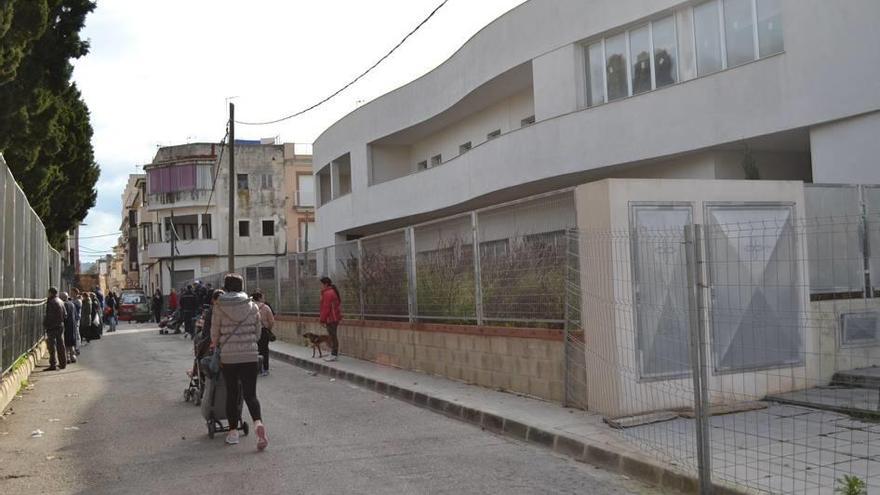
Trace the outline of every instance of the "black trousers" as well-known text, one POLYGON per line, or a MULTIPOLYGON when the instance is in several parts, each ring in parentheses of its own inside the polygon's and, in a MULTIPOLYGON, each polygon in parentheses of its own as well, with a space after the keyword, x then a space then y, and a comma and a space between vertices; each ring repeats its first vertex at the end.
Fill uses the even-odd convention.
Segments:
POLYGON ((238 404, 242 401, 241 394, 250 414, 253 421, 261 420, 261 407, 256 394, 256 388, 258 369, 256 361, 251 363, 223 364, 222 369, 227 395, 226 412, 230 429, 238 428, 241 419, 238 404))
POLYGON ((337 333, 338 327, 338 323, 327 323, 326 327, 331 340, 330 344, 331 346, 331 352, 332 356, 338 356, 339 352, 339 343, 337 333))
POLYGON ((264 328, 258 341, 258 352, 261 357, 262 355, 262 370, 269 370, 269 342, 268 331, 264 328))

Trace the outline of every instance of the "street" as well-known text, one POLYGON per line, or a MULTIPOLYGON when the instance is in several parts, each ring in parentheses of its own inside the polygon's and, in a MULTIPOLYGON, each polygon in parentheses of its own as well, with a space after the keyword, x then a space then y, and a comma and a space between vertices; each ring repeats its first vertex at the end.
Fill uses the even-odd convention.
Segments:
POLYGON ((271 376, 259 379, 258 390, 271 442, 266 452, 257 453, 253 434, 236 447, 225 446, 221 435, 210 441, 198 408, 183 401, 182 392, 187 381, 185 371, 192 361, 190 344, 176 335, 160 336, 153 326, 120 324, 120 331, 83 348, 80 362, 58 372, 35 371, 22 398, 14 401, 0 425, 0 493, 85 493, 261 493, 656 493, 653 489, 635 481, 562 457, 543 449, 501 437, 357 387, 344 381, 315 376, 288 364, 273 362, 271 376), (39 429, 43 436, 32 436, 39 429))

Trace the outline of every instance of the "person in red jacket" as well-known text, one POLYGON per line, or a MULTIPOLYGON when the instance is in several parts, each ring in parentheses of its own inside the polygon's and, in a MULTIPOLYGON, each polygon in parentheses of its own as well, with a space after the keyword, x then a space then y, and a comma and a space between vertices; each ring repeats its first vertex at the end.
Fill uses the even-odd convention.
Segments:
POLYGON ((331 355, 324 361, 334 361, 338 360, 339 345, 337 334, 338 324, 342 320, 341 305, 341 300, 338 289, 333 284, 331 279, 324 276, 321 280, 322 284, 320 306, 320 323, 325 325, 331 340, 331 355))
POLYGON ((171 313, 174 313, 178 308, 178 296, 176 291, 173 287, 169 296, 168 306, 171 313))

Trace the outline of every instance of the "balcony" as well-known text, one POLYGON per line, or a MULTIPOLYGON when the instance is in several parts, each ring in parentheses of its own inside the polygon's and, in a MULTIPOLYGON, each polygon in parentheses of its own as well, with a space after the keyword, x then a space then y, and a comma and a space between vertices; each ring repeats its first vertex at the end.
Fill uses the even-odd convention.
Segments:
MULTIPOLYGON (((175 256, 182 257, 205 256, 215 256, 219 254, 219 244, 217 239, 197 239, 195 240, 181 240, 176 243, 177 249, 175 256)), ((170 242, 155 242, 148 244, 147 254, 149 258, 155 259, 164 258, 169 258, 171 255, 171 246, 170 242)))
MULTIPOLYGON (((147 196, 147 205, 148 209, 153 210, 165 209, 173 207, 202 206, 206 206, 211 196, 211 190, 192 190, 188 191, 180 191, 164 193, 152 193, 147 196)), ((216 192, 213 197, 216 199, 216 192)))

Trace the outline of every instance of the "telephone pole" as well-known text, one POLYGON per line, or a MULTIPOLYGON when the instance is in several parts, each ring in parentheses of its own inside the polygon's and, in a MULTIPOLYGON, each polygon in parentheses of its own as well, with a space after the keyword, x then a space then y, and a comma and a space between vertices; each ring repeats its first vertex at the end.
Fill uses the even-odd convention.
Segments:
POLYGON ((176 233, 176 229, 174 223, 174 212, 172 208, 171 212, 170 231, 169 230, 170 240, 170 285, 172 289, 176 289, 175 284, 176 280, 175 273, 175 265, 176 243, 177 234, 176 233))
POLYGON ((230 145, 229 160, 229 177, 228 222, 228 272, 233 273, 235 269, 235 201, 237 177, 235 171, 235 132, 234 103, 229 102, 229 141, 230 145))

